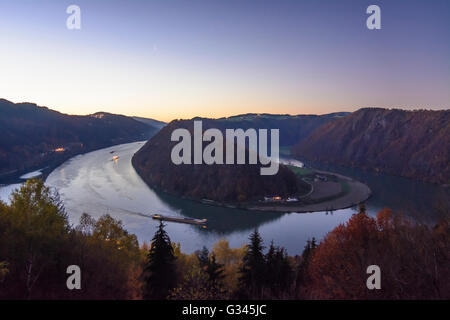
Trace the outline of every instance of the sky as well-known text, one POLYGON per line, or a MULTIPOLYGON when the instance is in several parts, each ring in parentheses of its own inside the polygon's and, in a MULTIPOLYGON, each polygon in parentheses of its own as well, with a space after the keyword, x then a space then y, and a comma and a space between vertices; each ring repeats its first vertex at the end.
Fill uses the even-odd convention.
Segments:
POLYGON ((379 107, 411 109, 450 109, 450 1, 446 0, 327 0, 46 0, 0 0, 0 97, 16 102, 31 102, 70 114, 88 114, 100 111, 153 118, 165 121, 196 116, 219 117, 246 113, 321 114, 339 111, 353 111, 363 107, 379 107), (77 4, 81 10, 81 30, 70 30, 66 28, 67 6, 77 4), (367 6, 377 4, 381 10, 381 30, 369 30, 366 26, 367 6))

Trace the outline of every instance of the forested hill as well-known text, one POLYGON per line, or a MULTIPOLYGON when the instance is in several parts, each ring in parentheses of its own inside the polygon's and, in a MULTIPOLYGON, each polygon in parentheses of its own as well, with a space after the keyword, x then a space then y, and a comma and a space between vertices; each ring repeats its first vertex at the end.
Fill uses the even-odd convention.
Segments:
POLYGON ((31 103, 14 103, 0 98, 0 178, 43 166, 54 165, 71 156, 80 153, 117 144, 147 139, 156 133, 159 129, 129 117, 101 112, 91 115, 84 116, 68 115, 31 103))
POLYGON ((139 150, 133 158, 133 165, 144 181, 153 186, 172 194, 201 199, 206 198, 211 200, 235 202, 252 200, 261 196, 274 194, 284 196, 303 192, 310 187, 297 181, 295 175, 285 167, 281 166, 279 172, 274 176, 260 176, 260 166, 254 165, 185 165, 175 166, 170 159, 170 153, 172 148, 176 143, 170 141, 170 133, 177 128, 186 128, 192 131, 193 120, 203 120, 203 129, 216 128, 223 132, 227 129, 279 129, 280 141, 280 146, 291 146, 307 137, 314 130, 327 122, 334 121, 348 114, 344 112, 321 115, 287 115, 265 114, 246 114, 217 119, 195 118, 191 120, 181 120, 173 121, 147 142, 145 146, 139 150))
POLYGON ((291 149, 294 155, 304 159, 357 167, 392 174, 413 178, 436 183, 450 184, 450 110, 434 111, 421 110, 415 111, 408 111, 395 109, 365 108, 332 122, 327 123, 314 131, 308 138, 300 142, 291 149))
MULTIPOLYGON (((303 193, 307 187, 298 181, 294 173, 284 166, 280 166, 278 174, 270 176, 261 176, 260 171, 261 165, 238 164, 230 165, 196 165, 186 164, 174 165, 171 160, 171 150, 178 142, 171 142, 171 133, 178 128, 184 128, 190 131, 193 140, 193 120, 177 120, 171 122, 147 142, 132 158, 133 166, 146 183, 161 190, 175 195, 198 199, 206 199, 224 202, 242 202, 255 200, 267 195, 289 196, 299 192, 303 193)), ((211 119, 202 119, 203 129, 214 128, 224 130, 223 122, 211 119)))

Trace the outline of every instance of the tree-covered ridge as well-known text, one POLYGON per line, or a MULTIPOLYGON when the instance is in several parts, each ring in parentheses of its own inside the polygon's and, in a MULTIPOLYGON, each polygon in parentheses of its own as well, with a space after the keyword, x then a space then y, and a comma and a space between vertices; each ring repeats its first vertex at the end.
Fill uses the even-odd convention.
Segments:
POLYGON ((76 154, 114 145, 133 141, 144 140, 156 133, 159 129, 129 117, 101 112, 85 116, 68 115, 54 111, 45 107, 40 107, 31 103, 20 103, 16 104, 0 98, 0 177, 8 173, 20 172, 41 166, 59 162, 76 154))
MULTIPOLYGON (((270 176, 262 176, 260 172, 261 164, 235 164, 219 165, 215 164, 211 165, 201 164, 196 165, 186 164, 175 165, 171 160, 171 150, 178 142, 171 141, 171 133, 178 128, 184 128, 191 132, 191 138, 193 142, 193 120, 180 120, 171 122, 153 137, 133 156, 132 163, 136 170, 146 183, 161 190, 175 195, 188 197, 196 199, 205 199, 223 202, 242 202, 258 200, 267 195, 277 195, 285 197, 308 191, 310 186, 299 181, 293 172, 286 167, 281 165, 277 174, 270 176)), ((211 119, 203 119, 203 129, 212 128, 225 129, 222 123, 211 119)), ((245 151, 248 157, 248 150, 245 151)), ((204 146, 208 143, 204 142, 204 146)))
POLYGON ((395 109, 365 108, 332 122, 328 122, 311 133, 308 139, 301 141, 291 149, 295 156, 305 159, 367 169, 380 172, 408 177, 441 184, 450 184, 450 110, 434 111, 425 110, 409 111, 395 109))
POLYGON ((306 138, 317 128, 324 124, 338 119, 348 114, 347 112, 338 112, 321 115, 298 115, 276 114, 255 114, 253 113, 233 116, 225 118, 221 118, 217 119, 220 128, 241 128, 245 130, 249 128, 262 129, 280 129, 280 146, 291 146, 306 138))
POLYGON ((202 299, 450 299, 450 221, 446 218, 433 227, 415 224, 385 208, 374 218, 367 215, 363 207, 346 223, 335 228, 318 244, 314 238, 303 248, 299 247, 297 255, 288 256, 284 248, 275 246, 273 240, 267 248, 257 229, 250 236, 248 244, 240 248, 230 248, 227 240, 220 240, 210 251, 205 248, 191 254, 182 253, 180 244, 173 244, 161 223, 158 227, 151 243, 139 245, 134 235, 128 233, 120 222, 107 215, 96 220, 85 214, 77 227, 70 226, 62 204, 57 194, 48 189, 41 180, 29 180, 21 189, 13 194, 10 206, 0 202, 0 299, 202 299), (81 290, 68 290, 66 268, 70 265, 78 265, 82 271, 81 290), (379 265, 381 272, 381 290, 369 290, 366 285, 368 265, 379 265))

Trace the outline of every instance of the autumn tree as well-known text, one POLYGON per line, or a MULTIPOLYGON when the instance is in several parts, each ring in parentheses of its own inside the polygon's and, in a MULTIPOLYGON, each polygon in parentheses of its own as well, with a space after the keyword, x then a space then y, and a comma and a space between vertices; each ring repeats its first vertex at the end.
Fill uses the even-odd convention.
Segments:
POLYGON ((216 256, 214 252, 210 254, 208 249, 204 246, 201 251, 197 251, 196 253, 201 269, 206 273, 207 277, 207 286, 210 291, 212 291, 214 296, 217 296, 224 291, 222 281, 224 277, 224 265, 217 262, 216 260, 216 256))
POLYGON ((434 228, 413 223, 399 214, 394 213, 386 208, 378 213, 376 220, 363 212, 353 215, 345 225, 340 225, 328 234, 311 255, 307 270, 308 274, 311 278, 309 298, 328 299, 448 299, 450 295, 449 279, 450 273, 448 266, 450 262, 450 231, 448 220, 440 223, 434 228), (381 274, 381 290, 369 290, 365 284, 368 277, 367 268, 370 264, 380 266, 381 274))
POLYGON ((173 246, 176 259, 176 264, 179 283, 177 287, 170 292, 169 299, 184 300, 203 300, 224 299, 228 298, 228 293, 225 289, 223 280, 225 276, 222 264, 217 263, 214 252, 209 255, 209 250, 205 247, 191 254, 186 254, 182 253, 178 244, 173 246))
POLYGON ((125 230, 121 221, 113 218, 109 215, 103 215, 98 220, 84 213, 80 219, 80 223, 71 234, 71 247, 68 253, 73 264, 79 265, 83 273, 81 290, 71 292, 68 297, 72 298, 107 299, 137 299, 142 297, 141 278, 143 258, 140 252, 136 236, 125 230))
POLYGON ((222 297, 225 293, 224 287, 222 282, 224 278, 224 268, 223 270, 224 265, 217 263, 215 254, 213 252, 209 257, 205 272, 208 276, 207 284, 208 288, 213 294, 216 297, 222 297))
POLYGON ((8 279, 15 283, 4 283, 11 288, 10 297, 33 297, 34 289, 41 280, 46 280, 46 275, 57 267, 59 271, 58 259, 61 248, 66 243, 69 230, 67 216, 57 193, 45 186, 43 180, 33 179, 23 184, 19 190, 13 192, 9 206, 3 205, 0 213, 3 226, 0 238, 1 238, 3 255, 8 261, 10 275, 8 279))
POLYGON ((8 273, 9 272, 8 267, 8 263, 3 261, 4 262, 0 262, 0 283, 2 282, 8 273))
POLYGON ((135 281, 133 289, 131 283, 138 277, 132 272, 139 269, 142 261, 136 236, 128 233, 120 222, 107 215, 97 220, 83 213, 79 226, 72 228, 68 223, 66 213, 57 193, 45 186, 42 180, 28 180, 18 191, 13 193, 10 205, 0 203, 0 258, 8 264, 2 264, 1 272, 3 280, 0 284, 0 298, 19 299, 27 298, 32 299, 125 299, 139 296, 140 284, 135 281), (78 265, 82 273, 81 290, 67 290, 66 283, 67 277, 66 270, 69 265, 78 265))
POLYGON ((183 276, 179 279, 178 284, 175 288, 171 289, 168 296, 168 299, 177 300, 208 300, 213 298, 212 292, 210 292, 207 285, 208 277, 205 271, 200 265, 199 261, 196 255, 189 255, 181 254, 188 259, 189 263, 187 264, 183 264, 183 276))
POLYGON ((244 256, 247 250, 247 246, 243 246, 239 248, 230 248, 228 240, 221 239, 214 245, 212 249, 212 253, 215 257, 216 261, 223 266, 223 273, 224 277, 222 282, 224 286, 224 290, 229 293, 236 292, 238 289, 240 270, 242 266, 244 256))

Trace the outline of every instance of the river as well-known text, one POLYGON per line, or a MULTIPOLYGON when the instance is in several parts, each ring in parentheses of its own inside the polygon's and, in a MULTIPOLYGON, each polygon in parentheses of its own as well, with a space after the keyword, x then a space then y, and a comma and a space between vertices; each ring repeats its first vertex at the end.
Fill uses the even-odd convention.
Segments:
MULTIPOLYGON (((131 165, 131 157, 145 142, 135 142, 98 150, 72 158, 53 171, 46 180, 46 184, 57 189, 65 205, 71 224, 76 225, 84 212, 96 218, 108 213, 115 218, 121 220, 128 231, 137 235, 139 242, 150 242, 159 222, 152 219, 151 215, 157 213, 176 216, 208 219, 207 229, 194 225, 167 222, 166 229, 172 241, 181 243, 181 247, 184 252, 192 252, 205 246, 209 248, 222 238, 228 239, 231 247, 238 247, 248 242, 248 236, 255 228, 259 230, 267 246, 272 239, 278 245, 285 247, 291 255, 300 254, 307 240, 315 237, 319 240, 337 225, 344 223, 356 212, 356 208, 337 210, 332 213, 320 212, 306 214, 257 212, 217 207, 181 199, 153 190, 146 185, 131 165), (118 160, 113 160, 113 156, 118 156, 118 160)), ((374 194, 366 203, 368 213, 373 216, 383 207, 389 207, 406 212, 411 217, 428 223, 436 220, 433 210, 429 210, 436 201, 437 196, 442 197, 442 193, 448 195, 448 189, 397 177, 367 173, 352 169, 314 165, 314 167, 341 173, 367 183, 374 194)))

